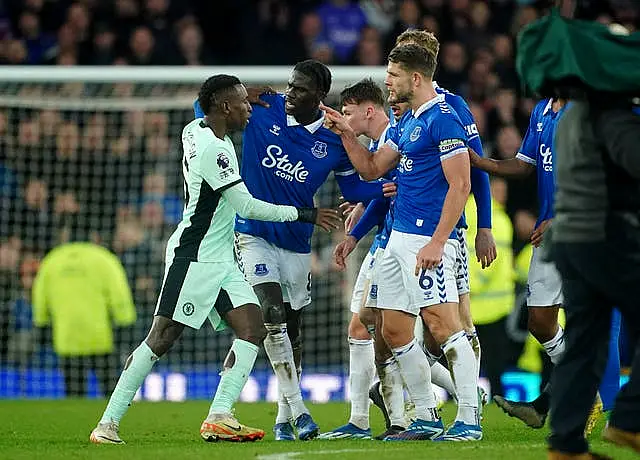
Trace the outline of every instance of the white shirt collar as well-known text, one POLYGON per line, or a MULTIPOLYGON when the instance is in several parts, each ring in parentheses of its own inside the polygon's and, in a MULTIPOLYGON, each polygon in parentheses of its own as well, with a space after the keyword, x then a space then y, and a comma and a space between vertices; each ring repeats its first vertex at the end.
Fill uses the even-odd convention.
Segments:
POLYGON ((439 86, 436 81, 432 81, 432 85, 434 89, 440 88, 439 87, 439 86))
POLYGON ((547 114, 548 112, 548 111, 552 109, 553 100, 551 97, 548 102, 543 111, 543 116, 547 114))
POLYGON ((444 95, 442 94, 438 94, 437 96, 428 101, 421 105, 418 109, 413 112, 413 117, 417 118, 423 113, 430 108, 439 103, 444 102, 444 95))
MULTIPOLYGON (((311 123, 303 126, 312 134, 316 132, 323 124, 325 119, 325 114, 326 113, 322 112, 322 116, 317 120, 311 123)), ((294 116, 288 114, 286 118, 287 120, 287 126, 297 126, 301 124, 296 120, 294 116)))

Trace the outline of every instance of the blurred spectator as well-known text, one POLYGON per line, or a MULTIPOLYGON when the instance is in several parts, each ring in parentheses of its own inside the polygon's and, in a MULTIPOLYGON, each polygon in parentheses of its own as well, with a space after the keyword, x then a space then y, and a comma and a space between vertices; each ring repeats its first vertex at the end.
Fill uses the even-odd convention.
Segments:
POLYGON ((322 45, 324 43, 322 33, 322 22, 320 16, 314 12, 308 12, 302 16, 300 24, 299 32, 302 39, 303 51, 306 56, 310 56, 316 47, 322 45))
POLYGON ((87 59, 85 63, 95 65, 109 65, 114 63, 116 56, 116 35, 109 25, 103 23, 98 25, 93 39, 93 45, 91 55, 87 57, 87 59))
POLYGON ((19 29, 21 38, 25 41, 28 56, 27 63, 32 64, 41 64, 55 46, 55 39, 50 35, 45 33, 41 30, 39 17, 34 13, 26 11, 21 14, 19 21, 19 29))
POLYGON ((17 296, 19 292, 18 277, 18 269, 22 244, 18 237, 13 236, 6 238, 0 237, 0 359, 6 359, 10 334, 14 326, 14 319, 9 309, 10 305, 9 302, 17 296))
POLYGON ((177 225, 182 218, 183 204, 183 200, 181 196, 167 192, 167 182, 166 178, 163 174, 156 172, 145 175, 143 182, 143 191, 140 199, 138 205, 143 205, 148 202, 155 202, 159 203, 164 211, 164 222, 169 225, 177 225))
POLYGON ((179 31, 178 42, 179 56, 174 64, 181 65, 195 66, 204 65, 214 65, 215 63, 211 54, 207 48, 203 43, 203 39, 201 31, 198 25, 194 24, 187 24, 179 31))
POLYGON ((59 246, 48 254, 42 262, 33 286, 33 323, 38 328, 51 327, 54 350, 59 357, 64 377, 67 396, 83 396, 86 392, 87 371, 92 370, 96 373, 103 394, 108 395, 115 385, 119 365, 114 345, 114 327, 130 326, 135 322, 136 314, 125 272, 116 256, 103 247, 88 242, 87 229, 80 227, 82 221, 78 219, 70 230, 71 242, 59 246))
POLYGON ((379 32, 374 27, 366 27, 363 31, 359 42, 356 49, 356 52, 351 64, 356 65, 378 66, 385 65, 386 58, 383 54, 382 44, 379 32))
POLYGON ((500 84, 502 87, 517 88, 518 82, 518 77, 514 66, 513 43, 511 38, 506 35, 498 35, 493 38, 493 55, 495 59, 494 64, 494 69, 500 80, 500 84))
POLYGON ((418 28, 420 25, 420 8, 416 0, 402 0, 399 5, 397 18, 391 31, 388 35, 385 48, 387 55, 395 45, 395 41, 398 35, 408 29, 418 28))
POLYGON ((313 13, 309 13, 304 16, 298 27, 296 27, 294 13, 291 6, 285 0, 263 0, 258 4, 256 41, 262 42, 262 47, 251 46, 255 64, 278 65, 291 64, 311 54, 317 43, 317 39, 321 30, 321 23, 319 17, 313 13), (301 44, 299 34, 303 37, 301 44))
POLYGON ((73 27, 69 24, 65 24, 58 29, 57 38, 57 45, 48 52, 46 56, 46 62, 50 64, 55 64, 60 56, 76 55, 78 52, 78 36, 73 27))
POLYGON ((388 34, 393 26, 395 21, 395 9, 396 5, 394 0, 360 0, 360 6, 366 18, 367 24, 377 30, 384 35, 388 34))
POLYGON ((4 58, 7 65, 24 65, 28 64, 28 51, 26 46, 24 42, 19 40, 7 40, 5 46, 5 54, 4 58))
POLYGON ((506 88, 500 88, 493 99, 494 101, 494 106, 488 113, 487 118, 488 126, 487 139, 492 142, 495 141, 498 131, 502 128, 508 126, 513 126, 520 127, 519 113, 516 106, 517 102, 516 94, 514 90, 506 88))
POLYGON ((20 287, 19 294, 9 303, 7 311, 11 318, 8 332, 7 357, 9 362, 22 367, 26 366, 31 361, 31 356, 35 350, 36 340, 33 331, 32 316, 31 291, 35 277, 39 267, 39 259, 32 255, 27 255, 21 260, 19 269, 20 287))
POLYGON ((156 51, 155 44, 155 40, 149 28, 142 26, 133 31, 129 44, 130 48, 130 52, 128 60, 129 64, 134 65, 158 65, 163 62, 156 51))
POLYGON ((332 50, 335 58, 338 63, 346 63, 351 56, 353 51, 357 44, 361 30, 367 25, 367 19, 359 5, 348 0, 327 0, 318 8, 317 13, 321 19, 323 34, 332 50))
POLYGON ((450 42, 443 45, 439 54, 439 65, 437 69, 435 77, 441 86, 453 92, 459 93, 463 84, 466 80, 465 71, 467 60, 466 51, 460 42, 450 42))

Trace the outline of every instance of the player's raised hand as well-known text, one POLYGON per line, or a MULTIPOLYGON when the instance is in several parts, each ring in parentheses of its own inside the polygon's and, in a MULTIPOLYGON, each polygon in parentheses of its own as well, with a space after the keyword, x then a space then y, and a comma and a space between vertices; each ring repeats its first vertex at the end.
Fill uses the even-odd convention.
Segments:
POLYGON ((364 212, 365 208, 362 203, 356 203, 348 214, 345 220, 345 232, 349 233, 361 218, 364 212))
POLYGON ((335 263, 341 271, 346 269, 346 259, 350 253, 354 250, 357 244, 356 238, 348 234, 343 241, 337 245, 335 249, 333 254, 335 263))
POLYGON ((247 99, 249 103, 259 105, 266 108, 271 107, 268 103, 260 98, 261 95, 266 94, 276 94, 276 91, 269 86, 263 86, 259 87, 248 87, 246 88, 248 96, 247 99))
POLYGON ((489 267, 496 258, 497 256, 497 251, 494 238, 490 229, 486 228, 479 228, 475 240, 475 249, 478 262, 480 262, 483 269, 489 267))
POLYGON ((394 182, 385 182, 382 187, 383 195, 387 198, 395 196, 397 193, 397 184, 394 182))
POLYGON ((551 225, 552 219, 548 219, 543 221, 542 221, 540 225, 534 230, 531 236, 531 242, 534 247, 539 247, 542 242, 544 233, 551 225))
POLYGON ((431 240, 431 241, 421 248, 416 257, 415 276, 419 276, 422 270, 430 270, 436 268, 441 262, 444 251, 444 245, 431 240))
POLYGON ((320 227, 327 232, 340 228, 342 224, 342 220, 337 210, 333 209, 322 208, 318 208, 314 224, 320 227))
POLYGON ((325 120, 324 124, 326 128, 339 135, 348 132, 352 131, 345 117, 339 112, 332 108, 325 105, 321 103, 319 108, 325 112, 325 120))

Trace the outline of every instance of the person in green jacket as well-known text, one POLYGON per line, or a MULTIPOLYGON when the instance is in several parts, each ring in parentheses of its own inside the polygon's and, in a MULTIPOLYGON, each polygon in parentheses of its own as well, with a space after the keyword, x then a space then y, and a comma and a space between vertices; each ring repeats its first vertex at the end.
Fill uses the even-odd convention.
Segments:
POLYGON ((116 256, 102 246, 86 241, 80 229, 74 229, 71 241, 54 248, 43 260, 33 285, 32 292, 34 326, 42 328, 51 326, 54 349, 60 359, 67 396, 81 396, 86 394, 87 371, 95 371, 102 392, 106 395, 112 392, 116 380, 119 364, 114 347, 114 327, 131 326, 137 318, 131 292, 124 269, 116 256))

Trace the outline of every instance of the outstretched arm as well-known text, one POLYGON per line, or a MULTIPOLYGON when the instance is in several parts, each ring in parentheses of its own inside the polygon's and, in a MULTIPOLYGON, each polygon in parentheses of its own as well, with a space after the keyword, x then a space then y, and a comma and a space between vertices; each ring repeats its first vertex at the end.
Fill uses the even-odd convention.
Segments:
POLYGON ((525 161, 519 157, 516 157, 504 160, 496 160, 482 157, 472 149, 469 148, 471 165, 475 168, 477 168, 487 172, 490 174, 502 177, 524 177, 530 174, 535 168, 535 163, 525 161))
POLYGON ((375 154, 368 151, 358 140, 354 132, 348 124, 344 116, 337 111, 327 106, 321 105, 321 109, 325 111, 325 125, 332 131, 340 136, 344 147, 353 165, 363 179, 367 181, 378 179, 397 165, 400 157, 399 153, 390 146, 386 144, 380 147, 375 154))

